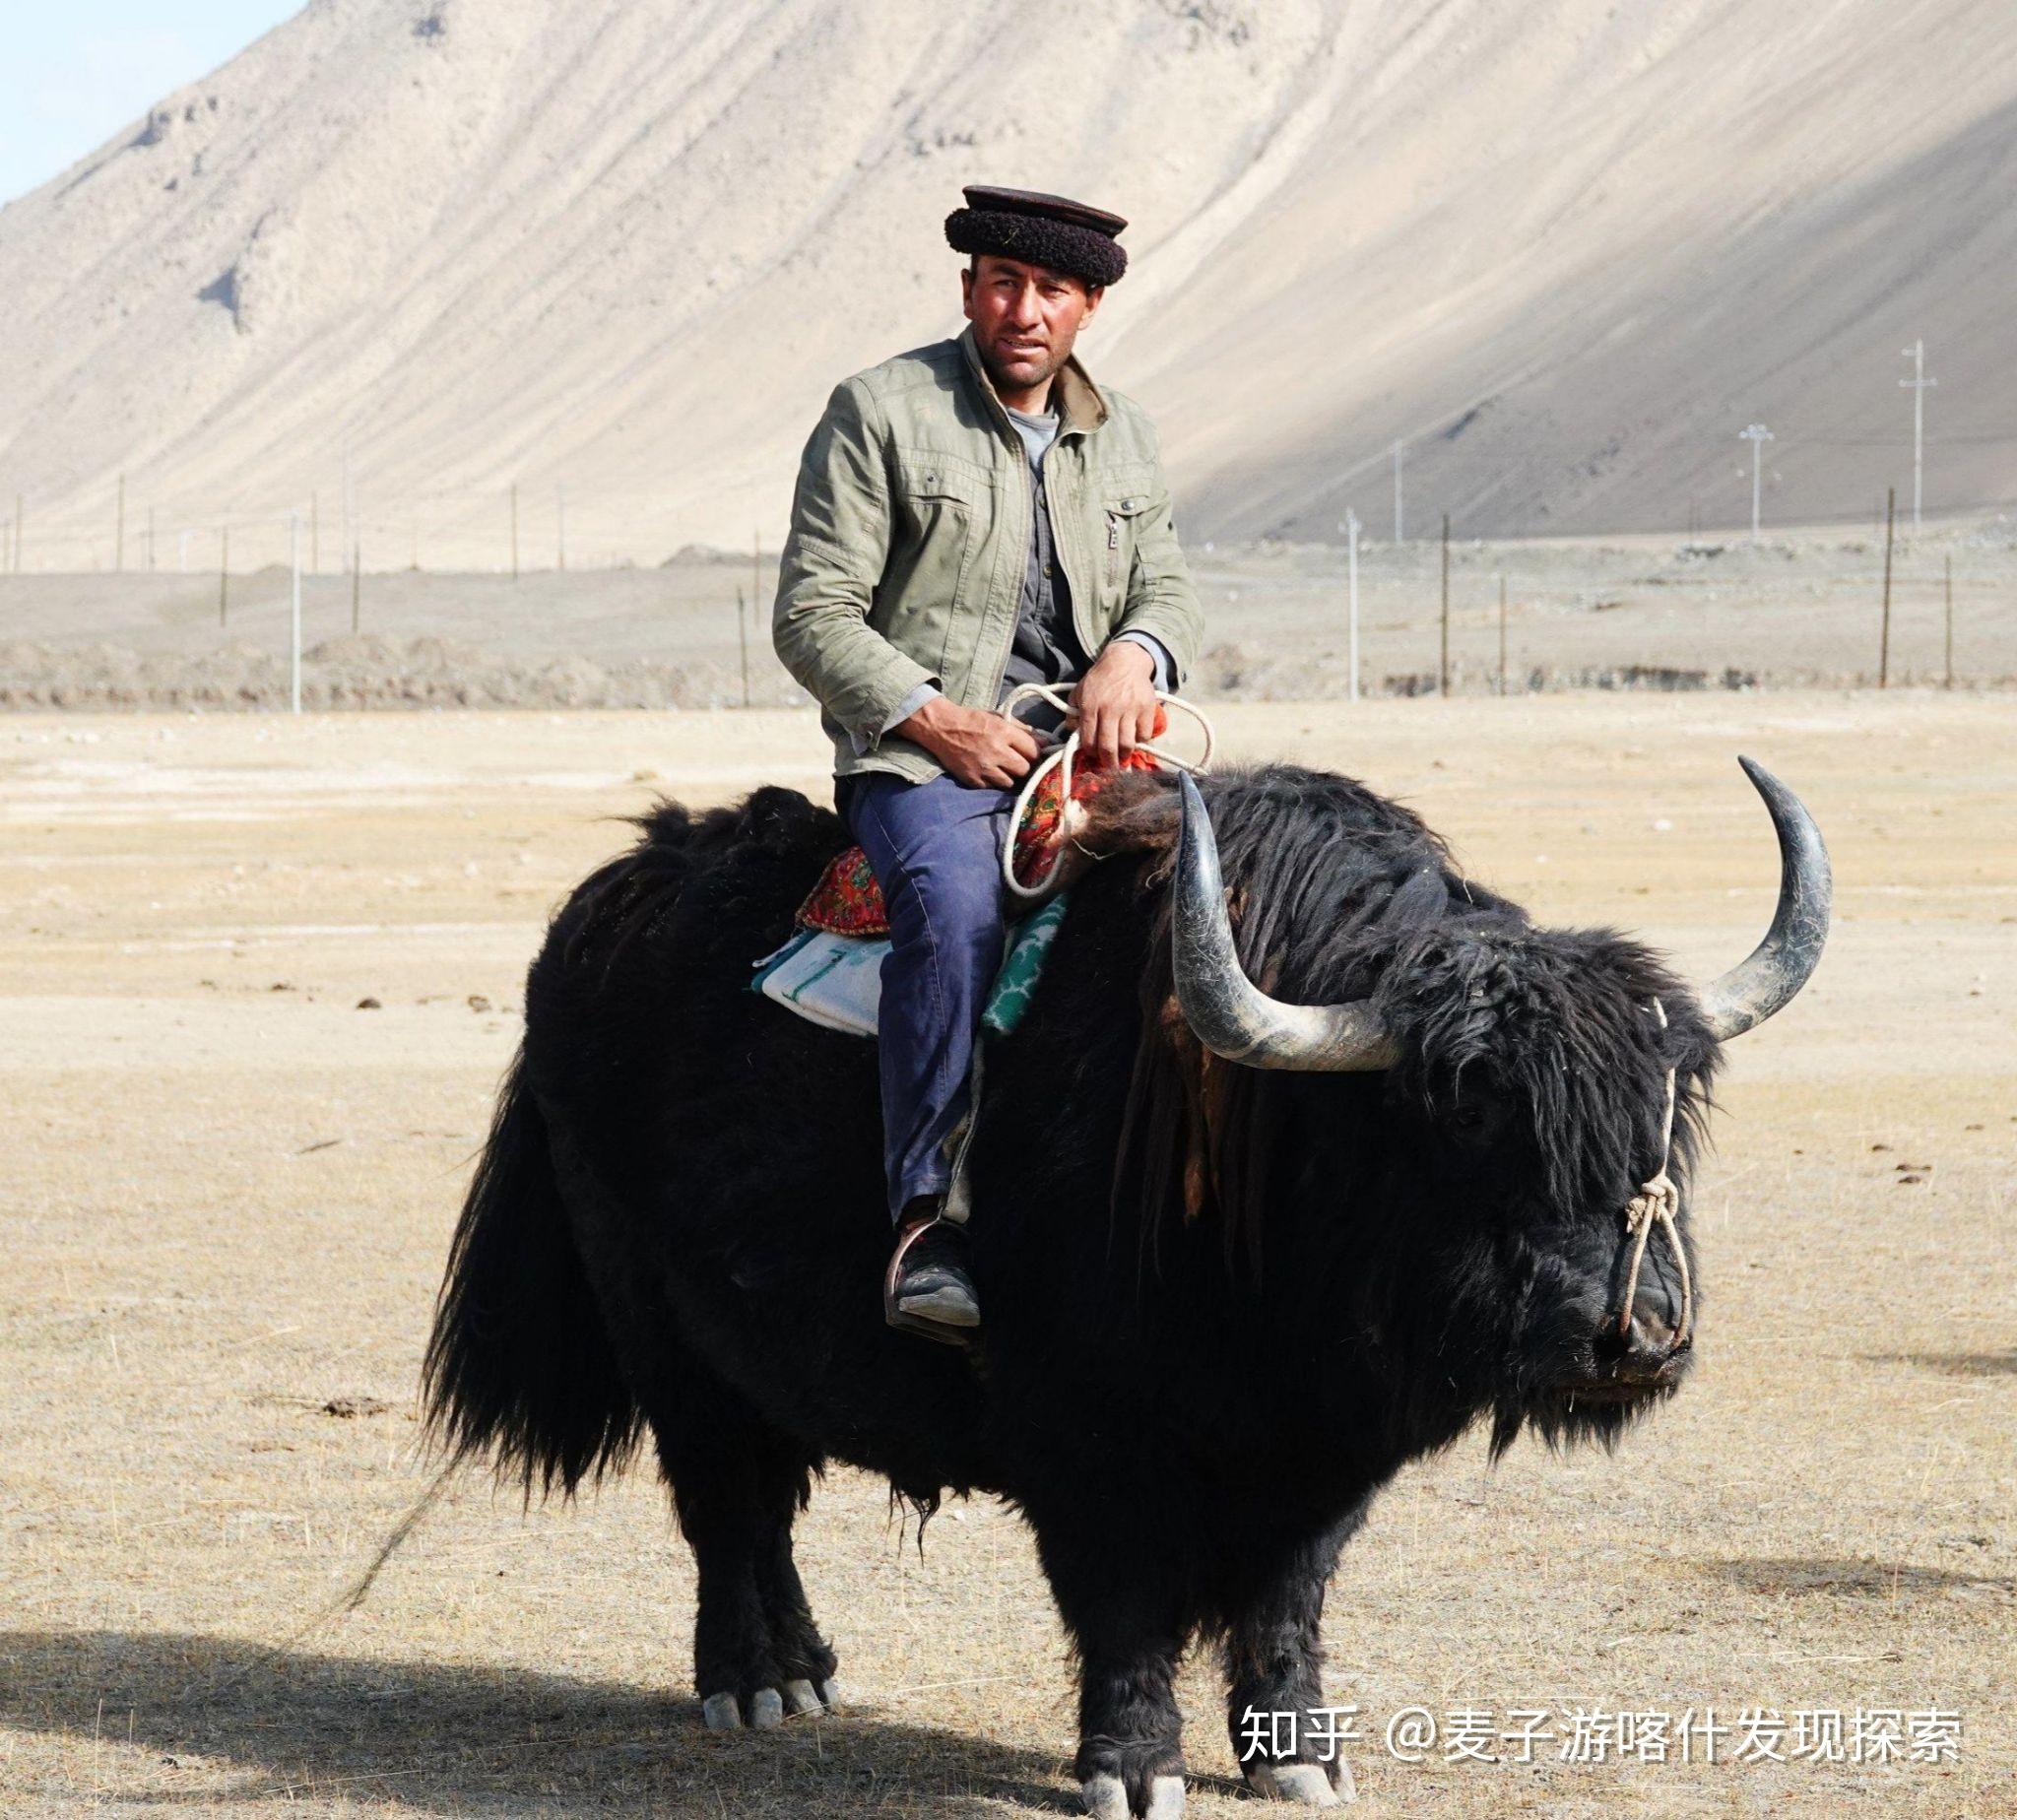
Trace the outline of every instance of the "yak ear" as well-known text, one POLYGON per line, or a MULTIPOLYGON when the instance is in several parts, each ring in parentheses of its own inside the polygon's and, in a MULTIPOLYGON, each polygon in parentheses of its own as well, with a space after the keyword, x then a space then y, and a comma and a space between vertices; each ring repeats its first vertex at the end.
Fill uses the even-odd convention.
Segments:
POLYGON ((1124 769, 1084 804, 1084 824, 1075 834, 1076 845, 1097 859, 1130 852, 1170 856, 1175 852, 1180 830, 1180 807, 1173 773, 1124 769))

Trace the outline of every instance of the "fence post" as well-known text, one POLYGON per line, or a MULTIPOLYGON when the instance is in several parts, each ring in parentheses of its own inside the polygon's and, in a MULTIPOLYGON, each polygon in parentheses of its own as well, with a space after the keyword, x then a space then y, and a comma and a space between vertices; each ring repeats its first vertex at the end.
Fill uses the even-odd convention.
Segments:
POLYGON ((1502 571, 1498 579, 1498 663, 1497 693, 1502 699, 1507 693, 1507 590, 1505 577, 1502 571))
POLYGON ((1348 702, 1355 703, 1360 699, 1360 620, 1358 564, 1360 525, 1354 510, 1348 509, 1348 702))
POLYGON ((1895 500, 1895 487, 1887 488, 1885 515, 1885 551, 1882 595, 1882 624, 1880 646, 1880 689, 1888 687, 1888 671, 1890 638, 1895 500))
POLYGON ((751 706, 748 662, 747 619, 743 591, 738 587, 736 598, 737 618, 741 671, 743 708, 748 709, 751 706))
POLYGON ((1439 694, 1447 698, 1450 691, 1449 682, 1450 598, 1449 586, 1450 566, 1450 516, 1446 511, 1442 516, 1441 601, 1441 629, 1439 671, 1439 694))
POLYGON ((291 712, 297 716, 300 712, 301 616, 300 513, 296 510, 291 513, 290 542, 292 579, 291 594, 291 712))
POLYGON ((1944 688, 1951 690, 1954 682, 1953 659, 1953 599, 1952 558, 1950 553, 1944 559, 1944 688))

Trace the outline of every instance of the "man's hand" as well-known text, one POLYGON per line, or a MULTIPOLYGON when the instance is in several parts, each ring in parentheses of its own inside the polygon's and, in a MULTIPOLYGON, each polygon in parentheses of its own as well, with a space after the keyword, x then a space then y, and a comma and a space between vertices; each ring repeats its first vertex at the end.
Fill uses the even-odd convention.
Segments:
POLYGON ((1139 642, 1117 639, 1108 644, 1090 670, 1074 687, 1070 698, 1076 711, 1081 752, 1097 752, 1109 766, 1154 735, 1159 704, 1152 683, 1156 661, 1139 642))
POLYGON ((1029 727, 1006 714, 962 707, 938 694, 891 731, 926 748, 957 781, 970 786, 1010 787, 1025 777, 1039 754, 1039 743, 1029 727))

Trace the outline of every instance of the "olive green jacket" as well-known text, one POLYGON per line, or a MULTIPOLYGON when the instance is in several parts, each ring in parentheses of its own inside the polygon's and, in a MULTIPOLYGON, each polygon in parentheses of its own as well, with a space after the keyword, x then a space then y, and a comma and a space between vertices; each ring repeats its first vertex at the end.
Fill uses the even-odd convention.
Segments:
MULTIPOLYGON (((922 782, 942 769, 922 748, 884 729, 893 712, 921 683, 934 682, 951 700, 976 709, 997 706, 1014 632, 1031 543, 1034 497, 1027 454, 980 361, 970 326, 958 337, 901 355, 840 383, 803 452, 773 616, 773 643, 787 670, 821 705, 839 775, 881 770, 922 782)), ((1171 503, 1151 423, 1129 398, 1095 386, 1074 357, 1055 376, 1053 397, 1063 421, 1043 468, 1057 558, 1064 566, 1078 640, 1094 656, 1122 629, 1150 633, 1172 656, 1178 681, 1195 662, 1202 626, 1201 607, 1173 529, 1171 503)))

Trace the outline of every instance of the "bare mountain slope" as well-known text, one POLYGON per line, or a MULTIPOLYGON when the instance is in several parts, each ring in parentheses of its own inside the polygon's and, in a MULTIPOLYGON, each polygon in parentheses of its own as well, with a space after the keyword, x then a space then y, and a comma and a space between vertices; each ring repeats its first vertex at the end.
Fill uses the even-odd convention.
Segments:
POLYGON ((2017 491, 2017 377, 2002 317, 2017 270, 2017 44, 2003 0, 1666 0, 1657 9, 1585 0, 1120 1, 1108 6, 820 0, 319 0, 55 182, 0 211, 0 517, 25 492, 32 560, 86 559, 59 535, 89 526, 104 560, 117 475, 171 527, 272 518, 348 468, 374 539, 424 523, 437 557, 495 558, 503 489, 518 482, 545 514, 559 484, 584 553, 655 556, 684 541, 776 537, 798 447, 837 376, 956 325, 956 265, 939 229, 962 180, 1008 181, 1084 195, 1130 214, 1134 269, 1083 345, 1091 370, 1140 396, 1162 422, 1190 534, 1333 536, 1346 503, 1388 530, 1388 443, 1406 437, 1411 530, 1448 508, 1466 531, 1647 527, 1736 516, 1748 499, 1735 431, 1754 417, 1773 424, 1771 509, 1782 516, 1856 515, 1911 463, 1898 348, 1922 333, 1932 358, 1928 507, 2005 500, 2017 491))

